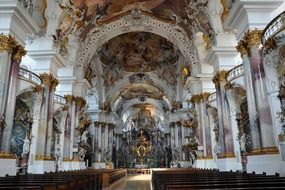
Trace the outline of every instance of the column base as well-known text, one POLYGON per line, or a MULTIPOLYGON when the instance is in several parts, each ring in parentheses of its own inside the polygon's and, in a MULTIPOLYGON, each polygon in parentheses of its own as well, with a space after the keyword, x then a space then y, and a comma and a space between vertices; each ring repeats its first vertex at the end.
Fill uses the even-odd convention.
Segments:
POLYGON ((267 174, 271 174, 280 173, 281 176, 285 176, 285 163, 282 159, 280 154, 267 154, 265 155, 248 155, 247 158, 248 162, 247 167, 247 172, 249 172, 256 171, 254 172, 259 173, 266 172, 267 174))

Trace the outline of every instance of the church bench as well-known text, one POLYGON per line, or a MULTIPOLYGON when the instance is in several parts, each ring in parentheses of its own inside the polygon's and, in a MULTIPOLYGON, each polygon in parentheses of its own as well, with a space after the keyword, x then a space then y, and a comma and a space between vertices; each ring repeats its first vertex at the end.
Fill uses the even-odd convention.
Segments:
MULTIPOLYGON (((265 187, 270 188, 278 188, 282 187, 284 190, 285 186, 285 182, 254 182, 240 183, 236 182, 238 183, 225 183, 215 184, 217 183, 209 184, 195 184, 189 185, 191 184, 187 184, 181 185, 183 184, 177 184, 167 185, 165 189, 164 187, 165 190, 173 190, 200 189, 226 189, 241 188, 245 189, 260 188, 264 189, 265 187)), ((163 190, 164 189, 159 189, 159 190, 163 190)))
POLYGON ((281 178, 276 175, 267 176, 263 174, 252 174, 233 172, 221 172, 210 170, 201 170, 191 169, 181 170, 174 169, 170 170, 153 170, 152 175, 152 183, 154 190, 175 189, 212 189, 225 188, 229 187, 230 189, 235 188, 239 188, 244 189, 249 186, 250 187, 258 188, 267 187, 278 187, 280 186, 285 187, 285 178, 281 178))
POLYGON ((127 170, 123 169, 117 169, 111 170, 101 169, 103 170, 98 170, 95 172, 102 174, 103 187, 107 187, 108 186, 114 182, 126 176, 127 174, 127 170))

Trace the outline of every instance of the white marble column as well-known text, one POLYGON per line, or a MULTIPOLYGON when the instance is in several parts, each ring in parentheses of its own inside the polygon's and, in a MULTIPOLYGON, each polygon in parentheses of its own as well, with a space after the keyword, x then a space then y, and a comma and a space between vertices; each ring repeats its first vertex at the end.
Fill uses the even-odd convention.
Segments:
POLYGON ((0 64, 1 72, 1 76, 3 73, 3 77, 0 77, 0 84, 4 88, 0 90, 0 96, 2 96, 1 100, 0 109, 2 109, 2 112, 0 112, 0 116, 4 118, 5 121, 4 124, 6 127, 2 130, 1 139, 1 152, 5 152, 8 153, 10 149, 10 140, 12 136, 12 132, 13 126, 14 116, 16 101, 18 82, 19 65, 23 56, 27 53, 26 52, 23 47, 16 42, 15 39, 9 36, 5 36, 1 34, 0 36, 0 40, 3 40, 0 45, 0 52, 3 57, 0 64))

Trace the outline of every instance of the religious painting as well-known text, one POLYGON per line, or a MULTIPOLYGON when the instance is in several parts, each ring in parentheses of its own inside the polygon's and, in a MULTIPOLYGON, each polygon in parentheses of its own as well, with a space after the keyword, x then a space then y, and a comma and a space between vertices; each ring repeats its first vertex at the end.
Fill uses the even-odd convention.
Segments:
MULTIPOLYGON (((92 28, 96 27, 95 25, 99 23, 102 24, 107 23, 111 20, 116 18, 126 12, 136 9, 151 13, 155 16, 169 21, 174 22, 184 29, 188 35, 191 40, 193 33, 198 31, 196 30, 201 30, 209 36, 211 36, 212 31, 208 21, 207 15, 205 13, 204 9, 206 4, 204 3, 195 2, 183 0, 137 0, 120 0, 122 1, 114 0, 71 0, 66 2, 66 6, 60 4, 60 7, 65 11, 64 15, 72 15, 73 21, 72 28, 80 29, 80 34, 79 34, 82 39, 85 39, 88 33, 92 28)), ((62 22, 63 26, 65 24, 62 22)))
POLYGON ((155 34, 144 32, 134 32, 121 35, 112 39, 107 43, 102 46, 99 50, 98 54, 102 62, 106 65, 113 64, 112 70, 116 65, 120 65, 124 71, 129 72, 148 72, 156 70, 159 65, 166 64, 175 64, 178 59, 178 51, 171 42, 160 36, 155 34))

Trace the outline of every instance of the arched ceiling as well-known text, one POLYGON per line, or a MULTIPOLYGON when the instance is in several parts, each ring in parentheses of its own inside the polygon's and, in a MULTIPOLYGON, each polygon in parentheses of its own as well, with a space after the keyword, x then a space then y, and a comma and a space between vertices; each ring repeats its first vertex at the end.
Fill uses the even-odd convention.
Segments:
POLYGON ((191 69, 191 66, 197 62, 196 55, 192 39, 194 34, 199 31, 205 33, 213 42, 213 31, 209 23, 205 9, 208 0, 87 0, 65 0, 59 4, 63 11, 58 30, 58 34, 68 38, 69 35, 76 35, 81 43, 77 58, 77 68, 78 72, 83 72, 84 77, 88 80, 92 87, 96 87, 99 94, 99 101, 100 107, 107 102, 114 111, 122 118, 127 113, 131 115, 149 107, 162 117, 165 117, 167 111, 174 109, 172 104, 176 104, 181 100, 180 95, 183 88, 183 73, 191 74, 191 71, 184 72, 185 68, 191 69))

